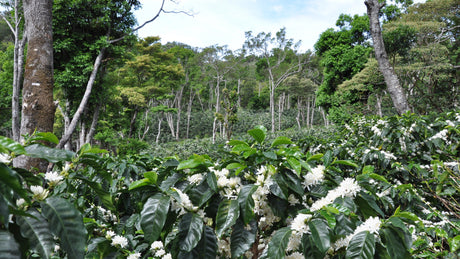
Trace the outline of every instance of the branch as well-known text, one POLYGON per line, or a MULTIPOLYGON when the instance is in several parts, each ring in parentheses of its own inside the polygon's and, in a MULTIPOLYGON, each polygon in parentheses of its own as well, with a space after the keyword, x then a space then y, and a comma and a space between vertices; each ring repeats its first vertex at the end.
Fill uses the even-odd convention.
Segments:
MULTIPOLYGON (((146 25, 154 21, 159 17, 161 13, 176 13, 174 14, 180 13, 187 14, 185 15, 193 16, 193 15, 184 11, 168 11, 164 10, 164 5, 166 0, 162 0, 161 6, 156 15, 151 19, 145 22, 141 25, 133 29, 131 33, 135 32, 142 28, 146 25)), ((107 42, 110 44, 115 43, 119 41, 124 39, 127 35, 125 35, 121 37, 116 39, 110 40, 107 42)))

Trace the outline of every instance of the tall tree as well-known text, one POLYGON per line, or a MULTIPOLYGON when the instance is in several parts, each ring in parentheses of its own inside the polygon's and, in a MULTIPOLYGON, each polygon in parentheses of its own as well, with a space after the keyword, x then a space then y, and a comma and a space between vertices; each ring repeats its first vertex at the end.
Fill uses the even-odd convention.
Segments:
POLYGON ((382 2, 378 0, 367 0, 364 2, 367 8, 367 13, 369 17, 369 21, 370 29, 373 41, 375 56, 378 62, 380 70, 382 73, 389 93, 392 99, 394 106, 399 114, 403 113, 410 110, 406 95, 404 90, 400 84, 399 80, 394 70, 389 61, 387 53, 385 49, 379 18, 381 13, 381 9, 385 6, 385 2, 382 2))
MULTIPOLYGON (((52 10, 53 0, 23 0, 24 7, 25 27, 28 41, 28 47, 26 63, 26 68, 24 76, 22 105, 21 126, 21 135, 31 135, 34 131, 45 132, 52 132, 53 128, 55 107, 53 100, 53 47, 52 10)), ((16 159, 15 166, 27 169, 34 167, 42 171, 46 170, 47 163, 41 160, 21 156, 16 159)))
POLYGON ((3 15, 3 19, 5 20, 14 36, 14 45, 13 68, 12 107, 12 131, 14 141, 19 141, 20 135, 20 112, 21 112, 19 99, 21 91, 21 87, 24 70, 24 51, 26 40, 26 35, 23 34, 23 27, 24 23, 22 15, 22 4, 20 0, 16 0, 3 3, 7 6, 11 6, 13 8, 9 12, 11 15, 10 19, 3 15))
POLYGON ((253 36, 251 31, 246 32, 245 48, 262 59, 260 65, 261 70, 264 70, 268 78, 270 94, 271 131, 275 132, 275 90, 290 76, 300 72, 307 60, 304 56, 297 53, 300 43, 301 42, 294 43, 294 40, 286 38, 286 31, 284 27, 273 36, 269 33, 260 32, 257 36, 253 36))

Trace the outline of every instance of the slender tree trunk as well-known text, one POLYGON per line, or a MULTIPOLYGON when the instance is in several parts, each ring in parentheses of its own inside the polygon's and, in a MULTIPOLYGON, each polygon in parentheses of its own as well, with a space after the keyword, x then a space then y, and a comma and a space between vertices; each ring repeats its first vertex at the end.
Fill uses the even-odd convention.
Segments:
POLYGON ((161 126, 163 118, 161 117, 163 116, 160 112, 158 122, 158 130, 156 138, 156 143, 158 144, 160 139, 161 131, 161 126))
POLYGON ((95 134, 100 112, 102 105, 101 101, 96 107, 95 111, 94 112, 91 124, 88 132, 86 136, 85 143, 91 143, 92 140, 95 134))
MULTIPOLYGON (((26 134, 33 134, 34 131, 43 132, 53 132, 54 114, 56 107, 53 101, 53 65, 52 10, 53 0, 24 0, 23 4, 24 8, 25 28, 28 40, 28 47, 26 65, 26 69, 24 74, 23 93, 23 100, 21 119, 21 127, 20 131, 21 135, 26 134)), ((45 172, 48 164, 46 161, 23 156, 19 156, 15 162, 15 166, 29 170, 36 167, 40 172, 45 172)))
POLYGON ((188 104, 187 109, 187 120, 186 135, 186 139, 190 138, 189 137, 190 123, 191 119, 192 105, 194 97, 194 93, 191 88, 190 91, 189 100, 188 104))
POLYGON ((134 130, 136 120, 138 112, 138 110, 139 109, 135 108, 134 113, 131 119, 130 123, 130 127, 128 135, 128 138, 131 138, 134 130))
POLYGON ((392 99, 394 106, 399 114, 402 114, 410 110, 404 91, 404 90, 401 86, 398 78, 394 71, 394 70, 389 61, 385 48, 380 25, 379 18, 379 14, 381 9, 386 3, 381 3, 377 0, 366 0, 364 2, 367 8, 367 13, 369 17, 370 23, 370 29, 374 45, 374 49, 376 58, 378 62, 380 71, 382 72, 389 93, 392 99))
POLYGON ((56 148, 61 148, 68 142, 76 127, 84 110, 86 107, 90 97, 92 90, 93 85, 94 85, 99 68, 102 63, 102 60, 106 49, 102 48, 99 53, 94 63, 93 70, 88 81, 86 89, 84 95, 76 112, 69 126, 68 130, 61 139, 56 148))
POLYGON ((216 99, 215 114, 213 122, 213 130, 212 139, 212 143, 215 144, 217 129, 217 118, 216 116, 218 112, 219 114, 220 100, 220 88, 219 83, 220 85, 220 79, 218 74, 217 78, 216 89, 216 99))
MULTIPOLYGON (((180 140, 179 139, 180 123, 181 118, 182 102, 183 91, 185 87, 185 84, 184 84, 179 91, 176 96, 177 100, 177 113, 176 130, 176 141, 180 140)), ((185 76, 188 78, 188 75, 185 76)), ((185 80, 188 81, 188 79, 185 80)))

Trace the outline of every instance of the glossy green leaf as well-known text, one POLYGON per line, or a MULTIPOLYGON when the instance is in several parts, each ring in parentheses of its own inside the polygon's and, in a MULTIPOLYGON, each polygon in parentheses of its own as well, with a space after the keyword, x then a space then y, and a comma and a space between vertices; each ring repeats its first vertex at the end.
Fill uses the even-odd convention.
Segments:
POLYGON ((204 227, 202 218, 197 215, 198 214, 192 213, 186 213, 182 218, 179 224, 179 231, 178 235, 179 241, 179 247, 181 251, 189 252, 196 247, 199 241, 201 240, 204 227))
POLYGON ((289 227, 285 227, 277 230, 276 231, 273 235, 264 251, 262 258, 278 259, 282 259, 285 258, 285 255, 288 242, 291 235, 292 231, 289 227))
POLYGON ((71 161, 73 156, 75 155, 75 153, 67 150, 58 149, 52 148, 38 144, 35 144, 25 147, 26 152, 28 156, 36 158, 41 158, 47 160, 48 162, 55 163, 65 161, 71 161))
POLYGON ((51 258, 54 249, 55 243, 52 235, 50 231, 49 226, 47 221, 41 214, 34 210, 27 212, 34 217, 21 216, 17 218, 18 225, 20 226, 21 235, 26 238, 29 242, 32 249, 36 250, 39 254, 41 258, 51 258))
POLYGON ((350 241, 346 251, 346 258, 365 259, 373 259, 375 252, 375 239, 374 234, 372 234, 368 231, 364 231, 356 234, 350 241))
POLYGON ((57 144, 59 143, 59 139, 53 133, 47 132, 39 132, 38 134, 37 132, 33 138, 33 141, 47 141, 52 143, 57 144))
POLYGON ((23 146, 17 142, 9 138, 2 136, 0 136, 0 151, 2 151, 2 147, 3 148, 10 151, 11 152, 15 153, 17 155, 25 154, 25 150, 23 146))
POLYGON ((178 258, 185 259, 189 258, 191 259, 195 258, 206 259, 213 259, 217 258, 217 239, 214 233, 213 229, 208 226, 205 226, 201 239, 197 246, 190 252, 186 252, 180 251, 178 257, 178 258))
POLYGON ((238 258, 243 255, 246 251, 250 249, 252 245, 255 241, 257 230, 257 225, 255 220, 252 220, 249 224, 245 224, 240 218, 234 226, 231 235, 231 240, 230 245, 232 258, 238 258))
POLYGON ((252 194, 256 191, 258 187, 257 185, 251 185, 245 185, 241 188, 237 199, 240 207, 241 213, 242 218, 244 223, 247 224, 255 217, 254 210, 254 205, 255 207, 254 201, 252 197, 252 194))
POLYGON ((298 159, 294 157, 289 157, 288 156, 287 161, 293 170, 299 175, 300 175, 302 166, 298 159))
POLYGON ((237 200, 229 200, 225 199, 220 202, 217 212, 216 219, 216 236, 221 237, 223 233, 224 234, 226 230, 234 225, 239 216, 240 212, 239 208, 239 204, 237 200))
POLYGON ((205 159, 203 156, 195 155, 193 158, 186 160, 180 162, 177 168, 177 170, 188 169, 195 168, 205 164, 206 160, 205 159))
POLYGON ((166 191, 168 190, 178 182, 183 176, 182 174, 178 173, 174 173, 174 174, 170 176, 161 182, 160 188, 162 191, 166 191))
POLYGON ((331 230, 325 220, 317 218, 318 219, 313 219, 308 222, 313 240, 317 248, 323 253, 327 251, 330 248, 331 244, 331 230))
POLYGON ((145 239, 151 243, 157 240, 160 235, 163 228, 165 224, 170 204, 170 199, 168 196, 158 193, 153 196, 147 199, 145 203, 141 212, 140 224, 144 234, 145 239))
POLYGON ((149 172, 144 172, 143 176, 151 182, 149 183, 156 184, 158 178, 158 174, 156 172, 152 171, 147 171, 149 172))
POLYGON ((16 259, 20 259, 21 258, 21 254, 18 243, 14 239, 13 235, 8 232, 1 230, 0 231, 0 258, 16 259))
POLYGON ((132 182, 129 187, 128 190, 130 190, 130 191, 138 188, 142 188, 140 187, 151 185, 151 181, 149 179, 143 178, 143 179, 132 182))
POLYGON ((355 199, 355 201, 359 208, 359 210, 365 217, 370 216, 376 216, 377 212, 381 217, 385 217, 383 212, 377 204, 374 197, 362 192, 360 193, 359 193, 355 199))
POLYGON ((388 253, 392 259, 406 259, 411 258, 411 256, 407 248, 403 239, 399 235, 397 230, 393 228, 385 228, 381 229, 380 233, 383 237, 384 243, 387 249, 388 253))
POLYGON ((266 135, 264 131, 262 129, 258 128, 255 128, 250 130, 249 129, 248 134, 251 135, 258 143, 262 143, 265 139, 266 135))
POLYGON ((62 247, 65 252, 66 251, 68 259, 79 259, 84 257, 85 251, 87 234, 86 229, 83 223, 83 219, 81 214, 73 205, 63 198, 51 197, 41 203, 42 213, 48 220, 51 231, 60 238, 62 247))
POLYGON ((274 141, 273 141, 271 146, 274 147, 280 145, 288 144, 292 144, 293 143, 290 138, 282 136, 277 137, 274 141))
MULTIPOLYGON (((19 180, 17 173, 2 163, 0 163, 0 186, 3 185, 1 191, 6 193, 7 189, 7 188, 12 190, 21 197, 28 201, 29 199, 27 193, 27 192, 23 187, 19 180)), ((9 201, 12 202, 14 201, 9 201)))

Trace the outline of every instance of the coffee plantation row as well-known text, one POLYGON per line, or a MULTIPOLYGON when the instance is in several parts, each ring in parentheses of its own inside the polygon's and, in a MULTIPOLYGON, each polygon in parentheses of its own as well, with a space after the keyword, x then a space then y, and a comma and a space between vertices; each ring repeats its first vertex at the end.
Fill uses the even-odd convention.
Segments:
POLYGON ((39 133, 29 137, 23 145, 0 136, 0 258, 288 258, 458 258, 460 254, 460 175, 459 170, 460 144, 460 113, 452 112, 433 117, 410 114, 385 118, 359 117, 337 128, 334 134, 321 137, 306 136, 295 143, 288 137, 267 138, 267 131, 263 126, 249 130, 247 140, 230 140, 221 149, 219 158, 195 154, 186 159, 175 157, 160 158, 154 154, 141 154, 123 157, 113 157, 104 150, 85 144, 77 153, 43 146, 43 142, 57 143, 57 138, 51 133, 39 133), (11 159, 21 154, 50 161, 50 171, 36 173, 12 167, 11 159))

